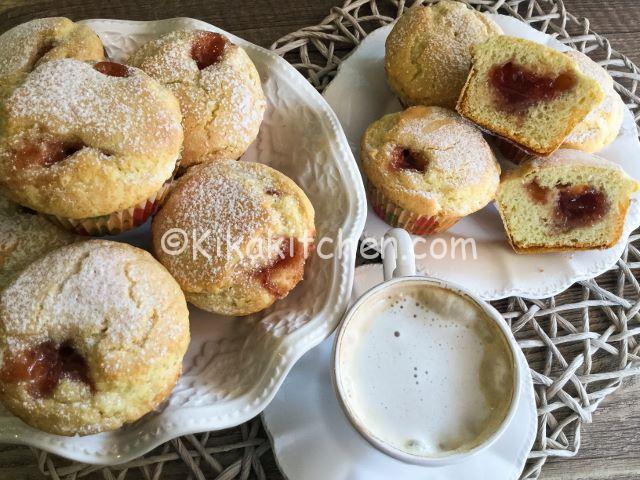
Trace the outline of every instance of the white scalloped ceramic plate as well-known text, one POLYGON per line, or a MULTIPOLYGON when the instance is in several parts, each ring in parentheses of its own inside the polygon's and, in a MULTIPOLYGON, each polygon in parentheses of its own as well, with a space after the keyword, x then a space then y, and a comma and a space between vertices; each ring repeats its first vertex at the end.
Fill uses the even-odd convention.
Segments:
MULTIPOLYGON (((531 298, 545 298, 563 291, 575 282, 592 278, 608 270, 621 256, 631 232, 640 225, 640 211, 638 201, 634 200, 628 212, 622 237, 616 246, 608 250, 530 255, 516 255, 508 245, 501 220, 493 204, 462 220, 447 232, 425 238, 416 245, 416 255, 425 257, 417 262, 417 270, 424 274, 460 284, 488 301, 515 295, 531 298), (474 239, 477 254, 474 260, 471 248, 455 241, 474 239)), ((384 43, 392 27, 385 26, 370 33, 341 65, 338 73, 323 95, 333 108, 341 122, 355 156, 359 159, 359 144, 361 135, 369 124, 387 113, 401 110, 401 106, 387 85, 384 70, 384 43)), ((627 109, 621 133, 616 141, 598 154, 619 164, 633 177, 640 180, 640 144, 633 116, 627 109)), ((501 15, 490 15, 507 34, 530 39, 560 50, 569 49, 550 36, 540 32, 514 18, 501 15)), ((369 208, 364 236, 376 239, 377 245, 389 226, 369 208)))
MULTIPOLYGON (((264 425, 270 436, 278 465, 288 480, 382 480, 391 479, 414 480, 516 480, 522 471, 536 436, 537 414, 532 380, 529 375, 523 376, 520 386, 521 394, 515 416, 503 434, 487 449, 459 463, 438 467, 425 467, 406 464, 381 453, 360 436, 348 421, 339 405, 332 385, 330 373, 332 340, 328 339, 318 347, 307 353, 293 369, 276 397, 263 414, 264 425)), ((356 268, 353 298, 355 300, 368 290, 383 281, 382 265, 367 265, 356 268)), ((523 363, 523 371, 529 371, 524 355, 519 351, 518 361, 523 363)))
MULTIPOLYGON (((336 239, 340 228, 347 243, 338 252, 338 242, 323 245, 323 253, 336 252, 335 258, 324 260, 315 255, 307 264, 304 281, 287 297, 265 312, 250 318, 226 318, 191 309, 192 342, 184 362, 184 374, 170 397, 159 410, 117 431, 84 437, 61 437, 35 430, 0 408, 0 442, 27 444, 74 460, 98 464, 115 464, 138 457, 161 443, 184 434, 224 428, 240 424, 261 412, 274 396, 289 370, 302 354, 328 337, 337 325, 348 303, 354 274, 355 244, 363 229, 366 212, 365 194, 359 173, 346 139, 334 114, 324 100, 296 70, 280 57, 198 20, 180 18, 151 22, 138 22, 111 20, 85 20, 101 36, 110 57, 121 61, 142 43, 173 30, 197 28, 220 31, 245 48, 259 70, 269 105, 258 139, 242 159, 267 163, 291 177, 305 190, 316 210, 316 226, 318 238, 326 237, 336 239)), ((141 246, 148 245, 148 226, 119 238, 141 246)))

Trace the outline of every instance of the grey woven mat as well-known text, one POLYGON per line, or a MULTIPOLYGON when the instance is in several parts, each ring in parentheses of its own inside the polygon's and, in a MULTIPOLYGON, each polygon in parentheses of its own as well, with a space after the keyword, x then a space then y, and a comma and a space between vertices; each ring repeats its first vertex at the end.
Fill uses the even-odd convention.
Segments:
MULTIPOLYGON (((620 386, 623 378, 639 373, 640 305, 640 285, 634 274, 640 269, 640 235, 634 234, 616 267, 600 277, 574 285, 560 295, 543 300, 529 300, 516 297, 493 303, 509 322, 529 362, 534 382, 539 416, 538 436, 522 478, 529 479, 537 478, 548 456, 566 457, 574 455, 580 447, 580 428, 583 422, 589 422, 601 401, 620 386)), ((182 478, 176 471, 188 472, 183 478, 229 480, 266 477, 261 461, 270 448, 261 431, 258 419, 234 429, 181 437, 165 444, 137 460, 117 467, 103 468, 68 462, 34 449, 41 472, 53 479, 101 478, 108 479, 160 479, 164 473, 173 472, 173 478, 182 478)), ((397 1, 347 0, 342 7, 335 7, 320 24, 291 33, 274 43, 272 49, 286 58, 319 90, 323 90, 333 77, 340 62, 369 32, 394 20, 412 2, 397 1)), ((589 20, 576 18, 566 11, 561 0, 468 0, 475 9, 514 16, 588 54, 608 69, 616 82, 616 88, 638 119, 638 97, 636 93, 640 76, 636 67, 630 60, 613 50, 607 40, 589 29, 589 20)))

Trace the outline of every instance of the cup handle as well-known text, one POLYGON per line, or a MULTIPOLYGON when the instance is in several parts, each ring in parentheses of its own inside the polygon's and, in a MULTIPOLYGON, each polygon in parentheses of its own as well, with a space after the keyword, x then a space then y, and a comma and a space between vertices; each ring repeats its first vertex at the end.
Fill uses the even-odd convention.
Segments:
POLYGON ((395 228, 387 231, 384 237, 383 244, 383 264, 384 280, 387 281, 398 277, 415 275, 415 257, 412 239, 406 230, 399 228, 395 228))

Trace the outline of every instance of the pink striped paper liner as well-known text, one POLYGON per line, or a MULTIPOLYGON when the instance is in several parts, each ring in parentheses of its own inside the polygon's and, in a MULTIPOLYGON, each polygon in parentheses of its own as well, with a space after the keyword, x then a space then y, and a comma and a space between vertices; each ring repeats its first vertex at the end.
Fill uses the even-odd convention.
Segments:
POLYGON ((369 200, 375 213, 384 221, 391 226, 402 228, 413 234, 420 235, 427 235, 439 233, 447 230, 453 226, 462 217, 454 217, 442 215, 430 216, 419 215, 412 212, 397 205, 390 200, 368 181, 365 181, 369 200))
POLYGON ((137 227, 145 223, 159 208, 169 192, 173 179, 178 169, 178 164, 176 168, 171 176, 155 194, 135 205, 124 210, 101 216, 79 219, 75 219, 53 215, 46 215, 50 220, 64 228, 80 235, 93 236, 115 235, 137 227))

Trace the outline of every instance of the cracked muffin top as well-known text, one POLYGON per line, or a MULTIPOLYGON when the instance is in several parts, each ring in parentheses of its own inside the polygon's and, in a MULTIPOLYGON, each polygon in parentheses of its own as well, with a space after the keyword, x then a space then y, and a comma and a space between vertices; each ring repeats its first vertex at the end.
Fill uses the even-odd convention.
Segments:
POLYGON ((446 215, 453 217, 465 216, 483 207, 493 199, 499 183, 500 169, 489 146, 478 128, 455 112, 444 108, 416 106, 401 112, 389 114, 376 121, 367 128, 361 142, 361 160, 363 170, 369 182, 393 202, 403 208, 424 216, 446 215))
POLYGON ((470 70, 473 46, 501 33, 501 28, 487 16, 458 1, 445 0, 433 5, 413 7, 399 18, 386 40, 385 61, 385 68, 389 85, 405 106, 418 105, 434 105, 454 109, 470 70))
POLYGON ((182 111, 185 136, 181 166, 186 167, 209 160, 228 159, 238 159, 257 137, 266 107, 266 102, 262 89, 258 72, 246 52, 223 35, 215 32, 194 30, 190 31, 175 31, 144 45, 129 58, 128 63, 141 69, 168 87, 178 98, 182 111))
POLYGON ((179 157, 183 137, 179 105, 172 93, 139 69, 110 62, 87 63, 68 59, 47 62, 37 67, 0 107, 0 186, 11 200, 40 212, 70 218, 81 218, 105 215, 131 207, 153 195, 172 174, 179 157))
POLYGON ((65 58, 72 58, 84 61, 100 61, 104 59, 104 49, 101 41, 94 31, 85 25, 77 24, 64 17, 50 17, 30 21, 16 26, 0 35, 0 98, 6 95, 11 88, 21 81, 25 75, 39 65, 47 61, 65 58))
POLYGON ((6 407, 29 424, 45 431, 64 435, 87 434, 114 429, 149 412, 170 393, 178 378, 189 340, 188 312, 184 296, 175 280, 149 253, 126 244, 93 239, 61 248, 34 262, 9 284, 0 296, 0 398, 6 407))

